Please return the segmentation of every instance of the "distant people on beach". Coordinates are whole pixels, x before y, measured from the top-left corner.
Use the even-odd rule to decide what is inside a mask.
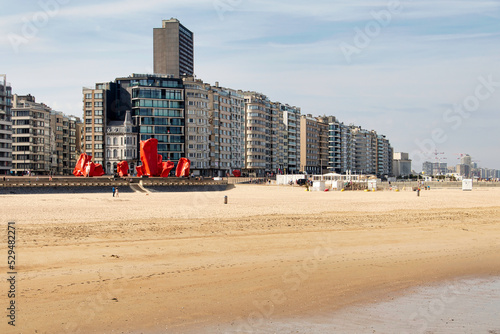
[[[114,187],[112,187],[112,192],[114,198],[115,196],[115,194],[117,189]]]

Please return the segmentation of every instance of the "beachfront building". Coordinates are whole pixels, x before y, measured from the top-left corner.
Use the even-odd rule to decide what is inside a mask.
[[[14,94],[13,98],[12,115],[13,130],[12,139],[13,142],[12,147],[13,152],[12,157],[12,173],[16,175],[23,175],[29,172],[38,175],[46,175],[50,173],[51,169],[51,131],[50,122],[51,108],[42,103],[36,103],[35,97],[30,95],[20,96]]]
[[[215,86],[211,86],[209,91],[210,109],[211,134],[210,141],[210,167],[214,176],[226,176],[232,174],[232,170],[241,170],[244,166],[244,122],[245,118],[244,111],[244,96],[242,92],[227,88],[221,88],[217,82]]]
[[[209,140],[211,131],[210,126],[210,117],[211,111],[208,85],[199,79],[190,76],[182,78],[185,90],[185,106],[186,110],[185,133],[185,140],[186,156],[191,162],[191,170],[196,175],[209,176],[210,162],[210,144]]]
[[[101,164],[105,168],[105,130],[108,110],[117,105],[112,99],[110,94],[115,85],[112,83],[97,83],[94,88],[83,88],[83,115],[84,119],[83,136],[83,152],[92,156],[92,162]],[[109,173],[111,171],[104,170]]]
[[[170,75],[176,78],[183,76],[190,76],[194,75],[194,34],[173,17],[171,20],[162,20],[162,28],[154,28],[153,34],[154,64],[154,74]]]
[[[313,117],[311,114],[301,116],[300,133],[301,131],[300,144],[300,158],[301,166],[300,170],[309,174],[321,174],[328,171],[330,164],[328,156],[329,148],[329,142],[328,142],[330,134],[328,118],[324,117]]]
[[[81,143],[80,143],[82,123],[79,117],[65,115],[64,113],[57,111],[51,110],[50,115],[50,123],[51,139],[50,143],[51,157],[51,169],[50,174],[55,175],[71,175],[81,152]]]
[[[411,160],[409,159],[409,155],[408,153],[400,152],[394,152],[393,157],[393,176],[396,177],[402,177],[409,176],[411,173]]]
[[[127,98],[121,98],[120,104],[132,112],[132,117],[136,118],[135,124],[138,129],[140,142],[154,137],[158,141],[158,154],[162,155],[163,161],[170,160],[175,163],[181,158],[185,156],[185,135],[184,88],[182,79],[164,75],[137,74],[133,74],[129,77],[116,79],[117,89],[117,93]]]
[[[113,82],[96,84],[96,89],[84,88],[84,115],[85,119],[84,146],[86,153],[93,156],[94,162],[103,164],[106,173],[112,174],[116,171],[113,167],[118,158],[114,159],[114,150],[117,149],[117,157],[129,161],[136,165],[140,157],[139,142],[155,137],[158,141],[158,154],[162,155],[164,161],[170,160],[174,162],[185,156],[184,117],[184,89],[182,79],[176,78],[166,75],[140,74],[133,74],[127,77],[118,78]],[[104,131],[111,130],[120,126],[133,130],[130,132],[124,131],[124,142],[122,146],[120,138],[118,146],[113,146],[115,141],[111,140],[110,161],[107,160],[107,141]],[[134,151],[128,138],[134,142],[134,130],[138,133]],[[131,124],[125,125],[127,114],[130,113]]]
[[[326,154],[328,161],[328,171],[334,173],[340,174],[348,170],[347,168],[342,169],[343,161],[343,156],[342,154],[343,144],[348,143],[342,141],[343,135],[346,139],[346,128],[344,124],[338,121],[336,117],[332,116],[324,116],[319,118],[321,122],[327,125],[327,150]],[[343,162],[347,165],[347,159]]]
[[[42,175],[70,175],[75,165],[81,150],[80,140],[82,123],[78,117],[68,116],[61,112],[55,111],[43,103],[37,103],[34,96],[30,95],[22,96],[14,95],[14,102],[12,110],[13,130],[13,165],[12,172],[17,175],[29,174]]]
[[[6,75],[2,74],[0,77],[3,80],[0,80],[0,175],[4,175],[9,174],[12,167],[12,123],[11,119],[12,97],[12,89],[10,84],[6,80]]]
[[[299,172],[301,167],[300,163],[301,159],[300,155],[301,141],[300,143],[301,134],[300,130],[301,126],[301,110],[297,107],[279,103],[279,110],[280,110],[278,119],[272,123],[272,128],[276,123],[276,121],[283,124],[283,129],[284,133],[283,138],[284,142],[282,147],[287,148],[283,150],[284,167],[288,172],[290,174],[295,174]],[[272,171],[276,170],[276,160],[274,156],[271,162],[272,164],[271,169]],[[271,133],[273,141],[275,136]],[[272,152],[276,151],[274,148]],[[279,146],[277,148],[279,152]]]
[[[272,126],[272,115],[271,102],[268,97],[262,94],[254,92],[245,92],[245,112],[246,116],[245,123],[245,170],[251,175],[262,176],[271,170],[272,144],[271,136]]]
[[[374,151],[374,166],[375,174],[379,177],[386,177],[393,176],[393,149],[390,144],[389,140],[387,139],[385,135],[381,135],[377,134],[373,129],[372,132],[373,142],[375,147]]]
[[[132,121],[131,115],[131,111],[127,110],[123,121],[120,120],[107,122],[106,127],[106,153],[105,162],[106,160],[105,171],[108,174],[113,174],[117,172],[117,164],[125,160],[128,164],[129,168],[129,173],[134,173],[135,167],[139,165],[138,152],[138,132]]]

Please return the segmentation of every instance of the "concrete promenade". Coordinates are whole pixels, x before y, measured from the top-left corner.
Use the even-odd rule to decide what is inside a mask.
[[[228,183],[227,178],[222,180],[205,179],[201,180],[194,178],[178,178],[174,177],[164,178],[144,178],[132,177],[114,178],[111,176],[93,177],[89,178],[84,177],[64,176],[50,178],[46,176],[36,177],[6,177],[0,177],[0,194],[61,193],[94,193],[109,192],[114,187],[118,187],[120,192],[157,192],[180,191],[223,191],[227,189]]]

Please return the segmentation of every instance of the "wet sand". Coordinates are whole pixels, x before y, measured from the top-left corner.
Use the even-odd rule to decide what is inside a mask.
[[[500,189],[481,189],[468,192],[457,190],[424,190],[418,198],[415,192],[306,192],[301,188],[247,185],[219,193],[176,193],[120,194],[120,198],[112,198],[111,194],[75,195],[17,195],[0,197],[5,231],[7,221],[16,221],[18,265],[17,327],[13,330],[3,321],[0,325],[1,333],[198,333],[279,332],[272,324],[293,325],[298,318],[312,326],[318,315],[329,315],[403,295],[410,288],[431,285],[461,277],[491,278],[500,276]],[[1,248],[6,257],[5,243],[2,239]],[[223,197],[227,195],[229,202],[224,206]],[[347,313],[346,318],[357,318]]]
[[[487,279],[457,279],[430,286],[414,287],[386,297],[384,301],[368,303],[358,306],[352,306],[333,312],[316,312],[307,316],[296,316],[292,318],[278,319],[266,319],[255,329],[255,333],[313,333],[320,334],[341,333],[345,334],[376,333],[429,334],[467,333],[474,334],[500,334],[500,277]],[[231,324],[205,327],[202,332],[208,334],[223,333],[234,333],[234,328]],[[197,329],[191,333],[200,333]]]

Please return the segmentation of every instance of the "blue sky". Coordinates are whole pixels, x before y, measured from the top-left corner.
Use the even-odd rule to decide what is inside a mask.
[[[301,107],[303,114],[332,115],[347,124],[353,123],[387,136],[396,151],[409,152],[414,160],[413,168],[419,171],[424,160],[435,160],[432,151],[446,152],[442,161],[455,166],[459,153],[469,153],[483,167],[500,169],[500,2],[483,0],[317,1],[186,0],[101,1],[49,0],[4,2],[0,23],[1,73],[6,73],[15,93],[36,95],[37,100],[65,113],[81,116],[82,88],[131,74],[152,72],[152,29],[161,26],[161,20],[176,17],[195,34],[195,71],[198,78],[210,83],[217,81],[224,87],[262,92],[273,100]]]

